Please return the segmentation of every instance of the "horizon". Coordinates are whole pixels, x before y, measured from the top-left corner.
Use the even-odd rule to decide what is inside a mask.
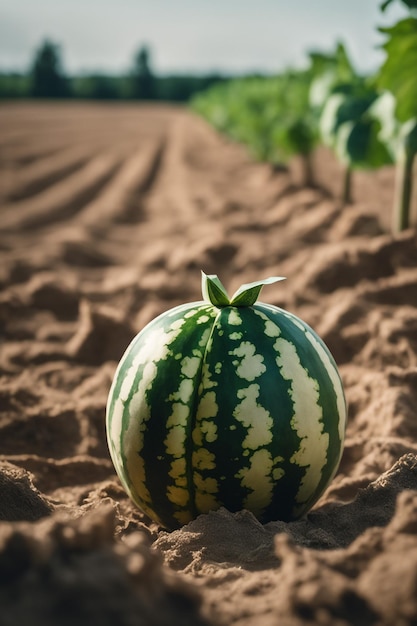
[[[81,0],[61,0],[59,7],[51,0],[38,0],[36,7],[21,0],[16,0],[7,7],[0,7],[0,72],[28,72],[36,51],[46,38],[60,47],[63,69],[69,75],[96,74],[119,75],[127,72],[131,66],[135,52],[142,46],[148,46],[152,70],[158,75],[179,74],[206,74],[235,75],[252,73],[271,74],[290,68],[300,68],[306,64],[308,51],[332,52],[338,40],[343,42],[357,70],[366,73],[374,71],[383,60],[384,54],[380,47],[383,40],[376,27],[390,25],[407,12],[395,3],[385,14],[379,10],[380,0],[373,0],[364,7],[363,0],[351,0],[349,6],[336,4],[331,0],[317,0],[314,6],[307,0],[298,0],[296,6],[278,6],[276,0],[259,0],[256,7],[246,0],[229,0],[226,6],[216,2],[209,7],[201,0],[174,0],[167,6],[164,0],[147,0],[139,4],[130,0],[120,0],[117,4],[112,0],[90,0],[87,4]],[[101,24],[95,26],[99,11]]]

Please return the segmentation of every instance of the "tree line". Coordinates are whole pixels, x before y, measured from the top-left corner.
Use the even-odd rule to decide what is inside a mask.
[[[215,73],[204,75],[175,74],[163,76],[156,75],[152,68],[150,49],[146,46],[141,46],[135,55],[131,69],[123,75],[116,76],[104,73],[96,73],[68,76],[63,69],[61,50],[60,46],[49,40],[45,40],[36,51],[27,73],[8,72],[0,73],[0,99],[23,98],[62,99],[67,98],[109,100],[134,100],[184,102],[189,101],[194,94],[229,78]]]

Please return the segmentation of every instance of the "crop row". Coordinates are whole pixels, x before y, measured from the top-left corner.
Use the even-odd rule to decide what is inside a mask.
[[[417,146],[417,33],[416,0],[401,0],[409,9],[409,16],[390,27],[379,29],[385,37],[384,49],[387,57],[374,76],[364,76],[357,73],[342,43],[338,43],[333,53],[310,52],[308,68],[301,70],[289,69],[279,75],[268,77],[251,77],[236,79],[216,85],[195,97],[192,103],[193,108],[219,130],[238,142],[246,144],[255,158],[277,165],[287,162],[293,155],[301,155],[304,164],[305,184],[310,185],[314,183],[311,159],[314,149],[321,143],[331,148],[344,166],[344,177],[341,195],[344,204],[351,201],[352,170],[359,168],[376,168],[396,162],[398,168],[393,213],[393,230],[398,231],[409,228],[413,170]],[[387,0],[380,9],[385,10],[392,0]]]

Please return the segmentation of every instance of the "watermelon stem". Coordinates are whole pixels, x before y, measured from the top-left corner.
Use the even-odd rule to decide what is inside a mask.
[[[279,277],[275,276],[250,283],[243,284],[230,299],[226,290],[217,275],[207,275],[202,271],[202,291],[204,299],[215,306],[220,308],[228,306],[244,307],[251,306],[256,302],[263,286],[277,282],[285,279],[285,277]]]

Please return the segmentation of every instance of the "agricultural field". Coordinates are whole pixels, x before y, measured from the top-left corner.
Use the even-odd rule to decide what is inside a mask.
[[[176,106],[30,102],[1,104],[0,113],[0,344],[0,577],[0,624],[33,626],[111,624],[283,626],[324,625],[410,626],[417,621],[417,239],[414,227],[393,233],[391,226],[395,173],[393,165],[355,173],[350,203],[339,199],[344,169],[327,148],[315,148],[311,155],[315,186],[306,185],[302,160],[293,156],[285,167],[255,160],[246,148],[221,134],[195,113]],[[264,288],[262,300],[294,313],[315,329],[329,347],[340,370],[349,407],[345,447],[338,473],[312,511],[298,521],[260,523],[249,511],[230,512],[224,508],[204,515],[171,533],[150,520],[128,498],[117,477],[108,451],[105,428],[106,401],[118,361],[132,338],[157,315],[176,305],[201,300],[201,272],[218,275],[231,292],[242,284],[277,275],[287,279]]]

